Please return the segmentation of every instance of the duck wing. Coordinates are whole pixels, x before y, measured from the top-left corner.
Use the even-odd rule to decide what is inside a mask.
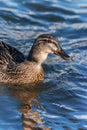
[[[13,47],[12,47],[9,45],[3,42],[0,42],[0,64],[2,59],[3,58],[7,61],[4,62],[7,63],[9,59],[10,60],[11,60],[16,63],[20,63],[24,61],[25,60],[25,56],[19,51]],[[6,58],[7,59],[5,59],[5,58]]]
[[[6,69],[8,65],[8,64],[13,63],[14,63],[12,60],[12,58],[10,54],[7,50],[5,50],[7,49],[2,46],[0,46],[0,70]]]

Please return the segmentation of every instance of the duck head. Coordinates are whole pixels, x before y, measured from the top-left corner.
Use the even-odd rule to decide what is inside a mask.
[[[30,61],[34,61],[39,63],[42,64],[46,58],[47,58],[48,54],[54,54],[59,56],[65,60],[69,59],[70,56],[65,53],[65,52],[60,45],[58,41],[53,35],[47,34],[43,34],[38,37],[37,38],[34,42],[34,43],[31,49],[27,59]]]

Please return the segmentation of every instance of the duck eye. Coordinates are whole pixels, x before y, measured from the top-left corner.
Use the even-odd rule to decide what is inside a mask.
[[[48,39],[48,43],[51,43],[53,41],[49,40]]]

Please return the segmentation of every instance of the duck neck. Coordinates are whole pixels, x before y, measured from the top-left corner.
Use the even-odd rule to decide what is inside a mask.
[[[27,58],[27,60],[32,62],[36,62],[36,63],[41,65],[46,59],[47,58],[47,54],[39,50],[32,47],[29,54]]]

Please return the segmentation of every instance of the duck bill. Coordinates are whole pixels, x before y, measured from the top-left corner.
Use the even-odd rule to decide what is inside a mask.
[[[67,60],[71,57],[70,56],[66,54],[64,50],[61,48],[60,51],[55,52],[54,54],[58,55],[65,60]]]

